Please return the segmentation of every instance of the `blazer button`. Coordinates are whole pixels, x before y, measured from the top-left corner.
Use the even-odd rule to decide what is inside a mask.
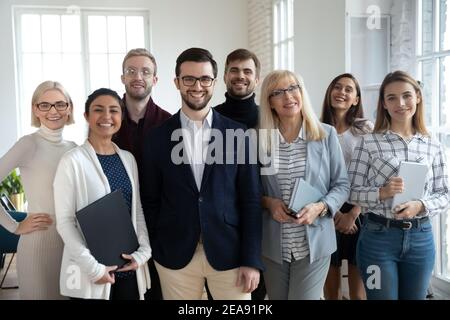
[[[203,198],[201,197],[200,196],[198,200],[200,203],[203,202]]]

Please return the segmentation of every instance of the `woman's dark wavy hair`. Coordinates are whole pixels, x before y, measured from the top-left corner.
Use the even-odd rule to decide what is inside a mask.
[[[334,78],[328,87],[324,98],[321,117],[321,122],[334,126],[336,125],[336,120],[334,108],[332,106],[331,92],[338,81],[343,78],[349,78],[354,82],[357,93],[357,97],[359,97],[359,100],[357,104],[350,107],[346,114],[345,119],[346,124],[351,127],[355,125],[355,119],[360,118],[364,118],[364,116],[360,86],[356,78],[352,74],[348,73],[343,73]]]

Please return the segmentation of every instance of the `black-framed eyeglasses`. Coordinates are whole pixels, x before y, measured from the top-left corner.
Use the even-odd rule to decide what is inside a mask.
[[[36,105],[39,110],[44,112],[49,111],[53,106],[58,111],[65,111],[68,107],[69,105],[70,104],[64,101],[58,101],[54,103],[45,102],[37,103]]]
[[[210,87],[215,79],[207,76],[203,76],[198,78],[197,77],[189,76],[182,76],[181,79],[184,85],[187,86],[194,86],[197,81],[199,81],[200,85],[203,87]]]
[[[269,98],[276,97],[282,97],[284,93],[288,93],[292,94],[300,90],[301,86],[297,84],[298,85],[292,85],[285,89],[280,89],[272,91],[272,92],[269,96]]]
[[[153,71],[149,69],[145,69],[139,70],[132,68],[128,68],[124,70],[124,74],[126,77],[133,78],[137,77],[138,74],[141,74],[142,77],[146,79],[151,77],[153,75]]]

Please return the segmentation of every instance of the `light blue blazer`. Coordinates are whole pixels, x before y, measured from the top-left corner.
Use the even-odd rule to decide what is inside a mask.
[[[310,225],[306,226],[307,241],[308,241],[310,253],[310,263],[316,260],[332,254],[336,249],[336,238],[333,217],[336,212],[349,197],[350,185],[344,159],[335,128],[325,124],[321,124],[326,132],[326,137],[319,141],[308,141],[307,146],[307,152],[305,180],[324,195],[322,199],[328,206],[330,213],[323,217],[319,217]],[[264,210],[263,217],[262,256],[281,264],[282,262],[282,246],[281,244],[282,232],[281,224],[273,219],[268,211]],[[276,175],[261,175],[263,190],[265,196],[282,199],[281,193]]]

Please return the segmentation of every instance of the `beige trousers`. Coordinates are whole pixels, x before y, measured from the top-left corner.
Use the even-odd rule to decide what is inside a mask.
[[[155,261],[155,265],[159,275],[160,279],[163,296],[164,300],[200,300],[203,294],[204,290],[205,279],[207,279],[209,289],[212,295],[215,300],[251,300],[251,293],[243,293],[243,285],[237,287],[236,284],[239,268],[236,268],[224,271],[218,271],[211,267],[207,260],[202,244],[200,242],[192,259],[188,265],[181,269],[175,270],[164,267]]]

